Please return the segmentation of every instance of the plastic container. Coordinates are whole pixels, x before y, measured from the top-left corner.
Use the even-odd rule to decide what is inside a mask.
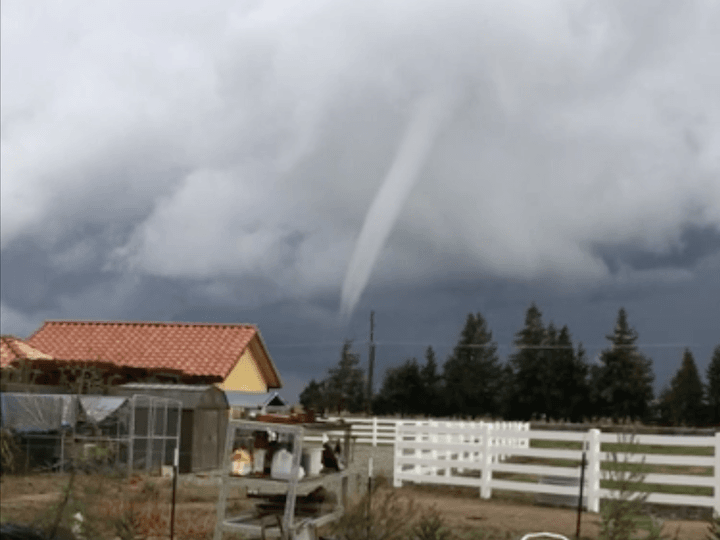
[[[255,449],[253,453],[253,459],[252,472],[262,474],[264,471],[264,466],[266,454],[266,449]]]
[[[303,467],[308,475],[311,476],[319,475],[322,469],[322,454],[323,450],[321,446],[317,448],[310,448],[303,451],[302,462]]]
[[[271,477],[275,479],[289,480],[291,478],[292,462],[292,454],[285,449],[281,448],[274,453],[271,466]],[[300,466],[298,473],[298,479],[304,478],[304,469]]]

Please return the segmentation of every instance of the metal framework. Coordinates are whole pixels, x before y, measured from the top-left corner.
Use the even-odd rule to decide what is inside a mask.
[[[164,465],[172,465],[175,448],[179,448],[182,410],[182,403],[178,400],[137,394],[129,397],[32,394],[3,394],[3,428],[12,432],[19,443],[17,453],[26,470],[33,469],[63,471],[74,468],[105,471],[109,470],[126,471],[128,475],[137,470],[158,471]]]

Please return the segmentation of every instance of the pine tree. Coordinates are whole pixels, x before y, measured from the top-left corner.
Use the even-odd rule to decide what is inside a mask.
[[[497,344],[492,341],[492,335],[485,320],[480,313],[475,314],[469,313],[458,343],[443,368],[445,402],[448,414],[473,417],[485,415],[497,416],[500,411],[502,368],[497,353]]]
[[[545,370],[550,372],[554,375],[542,389],[542,400],[544,404],[542,408],[547,418],[558,419],[562,418],[560,411],[563,399],[563,391],[557,378],[557,371],[564,359],[564,351],[560,349],[561,346],[558,341],[558,332],[554,324],[550,322],[545,330],[542,347],[539,352],[543,360]]]
[[[431,346],[428,346],[425,353],[425,363],[420,370],[423,392],[423,402],[422,413],[428,416],[439,416],[443,413],[441,400],[442,396],[441,379],[438,369],[435,352]]]
[[[362,369],[358,367],[360,362],[360,355],[352,351],[352,340],[346,340],[343,345],[340,361],[336,367],[330,369],[325,384],[328,408],[335,411],[359,412],[363,410],[365,396],[364,379]]]
[[[412,358],[406,360],[402,365],[388,369],[385,374],[381,388],[374,401],[373,410],[378,414],[394,414],[399,413],[403,415],[419,414],[424,412],[425,405],[424,400],[424,388],[421,372],[416,359]]]
[[[708,412],[707,417],[708,421],[714,425],[720,424],[720,344],[714,348],[713,355],[708,366],[706,374],[707,388],[706,386],[707,406]]]
[[[664,393],[663,398],[670,421],[675,425],[697,426],[703,421],[703,386],[692,354],[689,349],[685,349],[680,367],[671,381],[668,391]]]
[[[635,343],[638,338],[637,332],[629,326],[626,311],[622,307],[619,311],[613,335],[605,336],[612,344],[610,348],[603,351],[600,358],[601,364],[596,372],[595,382],[598,400],[603,414],[617,420],[626,418],[639,419],[647,418],[650,411],[650,404],[653,398],[653,384],[652,361],[639,352]]]
[[[301,393],[299,396],[300,403],[305,410],[312,410],[319,413],[324,413],[326,406],[326,392],[324,382],[317,383],[313,378]]]
[[[551,359],[549,368],[553,376],[550,383],[546,388],[550,396],[550,406],[548,416],[552,418],[579,421],[588,413],[588,403],[589,387],[587,378],[588,372],[588,367],[585,361],[585,352],[581,344],[575,352],[568,327],[564,326],[557,335],[554,341],[554,348],[546,351]]]
[[[514,343],[519,350],[510,356],[509,363],[512,368],[512,384],[510,401],[508,409],[509,417],[517,419],[528,419],[548,413],[549,398],[546,392],[546,387],[551,381],[552,374],[548,371],[546,349],[548,342],[548,337],[542,321],[542,314],[533,302],[526,312],[524,328],[517,333]]]

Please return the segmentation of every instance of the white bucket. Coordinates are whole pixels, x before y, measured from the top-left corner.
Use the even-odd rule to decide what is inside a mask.
[[[322,469],[322,447],[312,448],[303,450],[302,463],[303,467],[309,476],[319,475]]]

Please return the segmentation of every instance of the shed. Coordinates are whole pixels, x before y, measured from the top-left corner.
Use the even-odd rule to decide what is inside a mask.
[[[110,394],[118,396],[127,396],[139,394],[178,400],[182,403],[179,467],[180,473],[196,472],[216,469],[222,467],[225,435],[227,429],[229,405],[224,392],[213,385],[196,385],[141,383],[128,383],[111,389]]]

